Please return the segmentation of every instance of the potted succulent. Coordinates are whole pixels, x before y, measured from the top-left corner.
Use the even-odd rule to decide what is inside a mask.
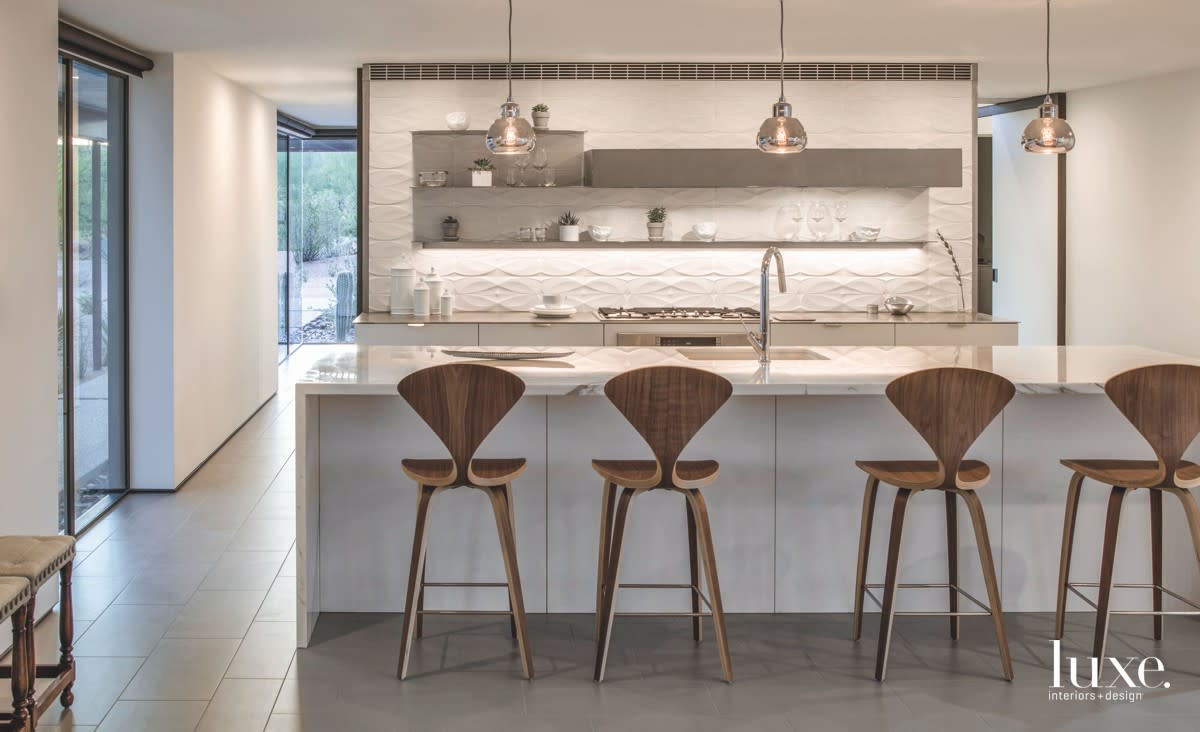
[[[492,187],[492,178],[495,167],[491,160],[486,158],[481,158],[474,161],[470,168],[473,187]]]
[[[459,222],[454,216],[448,215],[442,221],[442,237],[443,241],[458,241],[459,237]]]
[[[549,106],[543,103],[539,103],[532,107],[533,126],[536,130],[543,131],[549,129],[550,111]]]
[[[558,218],[559,230],[559,241],[564,242],[578,242],[580,235],[579,217],[569,210]]]
[[[665,207],[659,206],[650,209],[646,212],[647,220],[648,239],[651,241],[664,241],[664,229],[667,212]]]

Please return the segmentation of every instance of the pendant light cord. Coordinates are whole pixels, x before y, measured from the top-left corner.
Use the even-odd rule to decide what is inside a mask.
[[[508,55],[506,67],[506,73],[508,84],[508,102],[513,102],[512,89],[512,33],[513,11],[513,5],[512,0],[508,0],[508,27],[507,31],[508,41]]]
[[[784,0],[779,0],[779,97],[781,101],[784,96]]]
[[[1046,27],[1045,50],[1046,86],[1046,95],[1050,96],[1051,81],[1050,80],[1050,61],[1051,15],[1050,8],[1051,0],[1046,0]]]

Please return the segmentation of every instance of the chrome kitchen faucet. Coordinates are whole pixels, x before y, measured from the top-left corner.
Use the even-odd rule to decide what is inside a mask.
[[[762,259],[760,272],[761,276],[760,285],[760,306],[759,310],[760,326],[759,333],[747,332],[747,336],[751,345],[758,354],[760,363],[770,363],[769,353],[770,339],[769,331],[770,317],[770,270],[772,258],[774,259],[777,271],[779,291],[786,294],[786,278],[782,254],[779,248],[771,245],[765,252]]]

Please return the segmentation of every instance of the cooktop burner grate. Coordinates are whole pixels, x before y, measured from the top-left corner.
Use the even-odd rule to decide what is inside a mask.
[[[601,317],[606,320],[734,320],[741,318],[751,320],[759,318],[759,312],[755,309],[746,307],[734,308],[689,308],[655,307],[620,308],[601,307],[598,311]]]

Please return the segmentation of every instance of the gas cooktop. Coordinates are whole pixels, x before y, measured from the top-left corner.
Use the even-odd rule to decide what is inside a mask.
[[[618,308],[600,307],[598,312],[602,320],[625,321],[669,320],[737,320],[741,318],[752,321],[760,316],[756,309],[744,307],[738,308],[686,308],[664,307]]]

